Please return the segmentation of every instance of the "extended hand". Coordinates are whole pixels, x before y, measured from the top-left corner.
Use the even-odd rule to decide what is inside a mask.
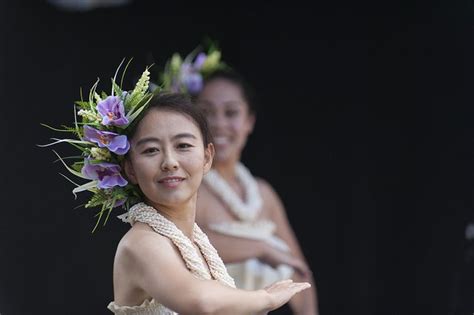
[[[274,310],[280,307],[286,303],[296,294],[312,286],[306,282],[294,282],[290,279],[276,282],[268,286],[264,289],[270,296],[271,303],[269,309],[259,314],[260,315],[266,314],[270,311]]]

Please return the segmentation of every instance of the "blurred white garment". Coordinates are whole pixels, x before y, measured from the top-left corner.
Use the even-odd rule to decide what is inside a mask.
[[[234,280],[237,288],[248,290],[256,290],[261,289],[277,281],[291,278],[294,272],[293,268],[287,265],[282,264],[275,268],[257,259],[253,258],[239,263],[230,263],[226,264],[227,271]],[[225,222],[218,224],[213,224],[208,227],[213,231],[232,236],[263,241],[275,248],[288,253],[289,249],[286,243],[275,235],[275,224],[268,220],[257,220],[259,221],[247,222],[241,221]]]

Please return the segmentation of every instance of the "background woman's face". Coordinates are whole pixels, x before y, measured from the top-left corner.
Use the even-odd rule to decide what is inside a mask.
[[[198,104],[205,112],[214,141],[216,152],[214,162],[216,163],[228,161],[234,159],[240,159],[241,152],[246,144],[247,138],[253,129],[255,118],[249,111],[249,106],[242,94],[240,87],[231,81],[224,79],[214,79],[205,85],[197,100]]]

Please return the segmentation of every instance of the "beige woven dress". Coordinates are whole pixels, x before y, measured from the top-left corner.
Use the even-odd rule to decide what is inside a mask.
[[[196,224],[194,226],[193,237],[197,245],[209,268],[209,270],[205,267],[196,249],[189,238],[184,235],[181,230],[178,229],[175,224],[158,213],[154,208],[143,203],[139,203],[131,207],[128,212],[120,217],[123,221],[128,222],[133,225],[136,221],[148,224],[154,231],[164,236],[169,238],[178,249],[187,267],[197,278],[204,279],[215,279],[228,286],[235,287],[234,281],[229,275],[222,260],[219,256],[216,250],[210,243],[208,238]],[[109,310],[118,315],[175,315],[176,313],[153,299],[149,300],[145,300],[141,305],[133,306],[126,306],[118,305],[114,302],[110,302],[108,306]]]

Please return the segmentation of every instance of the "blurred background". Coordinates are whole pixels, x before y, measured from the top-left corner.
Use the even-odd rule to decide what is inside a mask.
[[[113,299],[112,268],[116,245],[128,226],[112,216],[106,226],[92,235],[95,210],[76,208],[85,200],[72,198],[72,185],[58,174],[64,171],[51,150],[37,147],[58,135],[39,124],[44,123],[56,126],[72,124],[73,102],[79,99],[79,86],[86,92],[100,76],[99,89],[106,89],[121,59],[133,57],[126,83],[130,88],[145,66],[155,62],[153,77],[174,51],[185,55],[208,37],[218,42],[225,62],[239,70],[256,89],[261,105],[255,129],[242,159],[255,174],[268,180],[282,197],[290,219],[315,275],[321,315],[416,314],[472,314],[474,310],[474,256],[472,224],[474,220],[473,190],[474,114],[474,7],[472,1],[380,2],[340,1],[307,4],[297,1],[281,4],[266,1],[258,2],[185,3],[180,1],[96,0],[1,0],[0,5],[0,129],[1,133],[0,304],[0,314],[107,314],[106,305]],[[68,145],[54,148],[67,155]]]

